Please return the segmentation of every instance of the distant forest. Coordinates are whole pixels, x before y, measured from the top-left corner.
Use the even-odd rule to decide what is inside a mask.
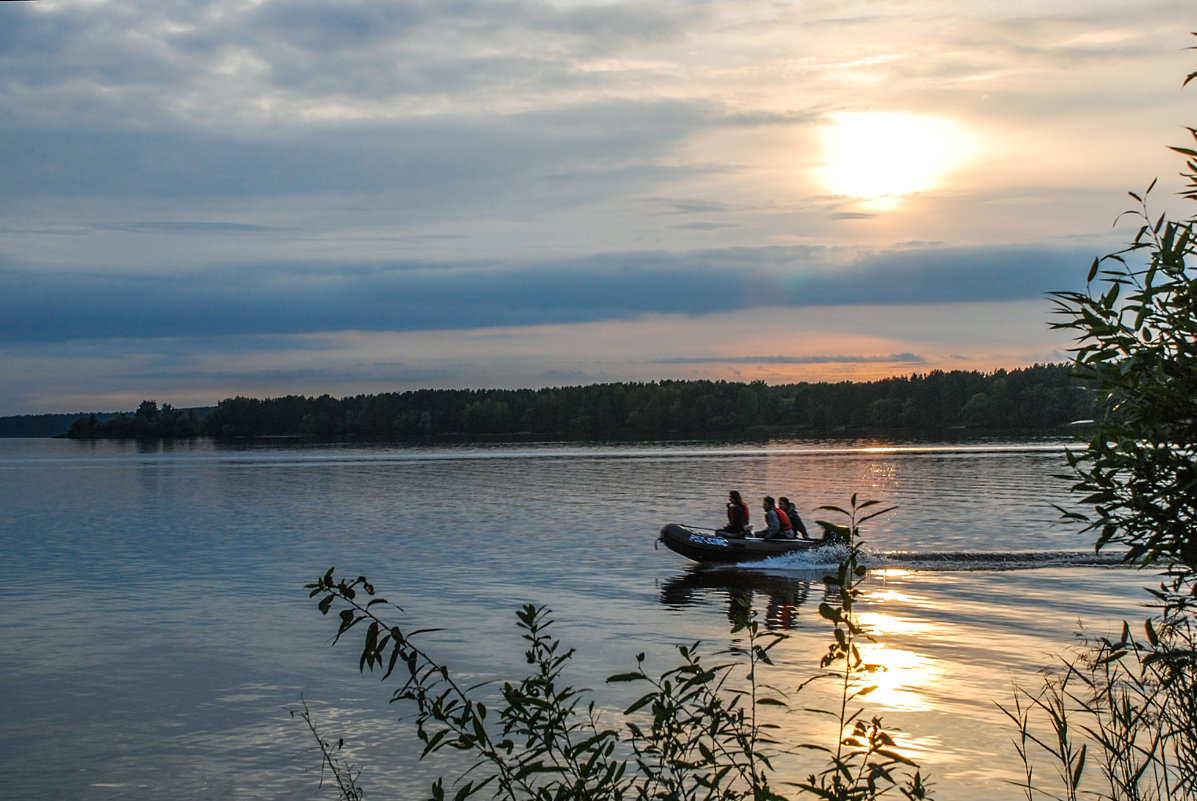
[[[81,416],[77,413],[73,414],[55,413],[57,414],[34,414],[0,417],[0,438],[43,438],[59,436],[65,433],[73,422]],[[97,415],[98,420],[107,420],[115,416],[115,412]]]
[[[121,414],[106,420],[93,415],[77,418],[66,435],[74,438],[181,437],[248,438],[279,437],[376,440],[419,438],[449,439],[528,438],[606,440],[793,436],[856,433],[1004,432],[1050,431],[1096,415],[1098,399],[1065,365],[1048,365],[985,374],[973,371],[936,371],[869,382],[805,383],[771,386],[763,382],[669,381],[515,390],[421,390],[337,398],[293,396],[268,399],[230,398],[207,410],[177,410],[148,399],[132,414]]]

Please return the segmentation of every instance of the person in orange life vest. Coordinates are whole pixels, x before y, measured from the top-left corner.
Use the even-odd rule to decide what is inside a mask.
[[[732,490],[729,494],[729,500],[726,506],[728,524],[719,531],[743,537],[747,532],[749,519],[749,508],[738,491]]]
[[[775,507],[773,496],[766,496],[763,500],[763,505],[768,531],[763,535],[769,539],[793,537],[793,528],[785,512]]]
[[[802,539],[810,539],[809,534],[799,515],[795,504],[790,501],[787,497],[780,497],[778,500],[778,508],[785,512],[791,523],[794,536],[801,536]]]

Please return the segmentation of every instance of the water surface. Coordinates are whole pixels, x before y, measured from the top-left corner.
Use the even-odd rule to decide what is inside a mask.
[[[386,703],[390,688],[358,675],[352,647],[329,648],[335,622],[321,617],[301,586],[334,565],[344,574],[365,574],[416,623],[443,628],[431,642],[466,677],[515,676],[523,659],[513,611],[527,601],[553,608],[559,635],[579,650],[570,677],[576,685],[597,687],[600,706],[614,710],[623,700],[602,679],[631,668],[639,651],[661,670],[674,664],[673,647],[696,640],[726,647],[731,597],[748,597],[763,621],[792,635],[776,652],[775,683],[795,685],[814,670],[829,636],[816,611],[827,566],[793,557],[747,568],[696,570],[675,554],[654,548],[655,533],[665,521],[718,526],[727,489],[740,489],[756,514],[763,494],[795,498],[812,529],[818,504],[846,504],[853,492],[898,507],[866,528],[871,568],[865,607],[878,635],[869,657],[888,666],[871,710],[902,729],[945,799],[1022,798],[1007,782],[1020,772],[997,702],[1008,702],[1012,682],[1033,686],[1037,670],[1071,645],[1079,628],[1104,634],[1126,616],[1141,617],[1149,576],[1113,568],[1092,554],[1091,540],[1060,520],[1052,504],[1068,505],[1061,442],[1018,442],[890,448],[855,442],[800,442],[762,446],[665,445],[440,447],[92,443],[61,440],[0,440],[0,546],[8,579],[0,584],[0,703],[0,785],[32,799],[324,798],[307,730],[288,714],[304,695],[331,736],[345,736],[371,797],[420,798],[436,767],[414,763],[415,745]],[[809,736],[814,723],[786,718],[791,737]]]

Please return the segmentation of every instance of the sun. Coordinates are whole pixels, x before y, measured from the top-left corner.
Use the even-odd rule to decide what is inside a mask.
[[[836,194],[871,200],[892,199],[938,187],[946,175],[956,168],[967,158],[970,148],[966,135],[950,120],[904,113],[847,113],[832,116],[832,123],[823,131],[824,163],[819,169],[819,178],[829,190]]]

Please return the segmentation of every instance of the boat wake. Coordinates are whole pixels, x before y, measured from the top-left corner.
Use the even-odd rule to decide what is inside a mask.
[[[981,551],[882,551],[865,548],[862,563],[869,570],[899,569],[903,570],[944,572],[1029,570],[1034,569],[1095,567],[1116,568],[1125,566],[1118,554],[1098,554],[1082,551],[987,552]],[[791,573],[835,569],[846,555],[842,547],[830,547],[811,552],[789,554],[754,562],[731,565],[713,565],[702,569],[710,571],[743,571]]]
[[[925,571],[969,571],[1020,570],[1050,568],[1099,567],[1115,568],[1125,566],[1119,554],[1079,551],[991,552],[954,551],[942,552],[893,552],[871,552],[866,554],[866,566],[873,569],[896,568]]]

